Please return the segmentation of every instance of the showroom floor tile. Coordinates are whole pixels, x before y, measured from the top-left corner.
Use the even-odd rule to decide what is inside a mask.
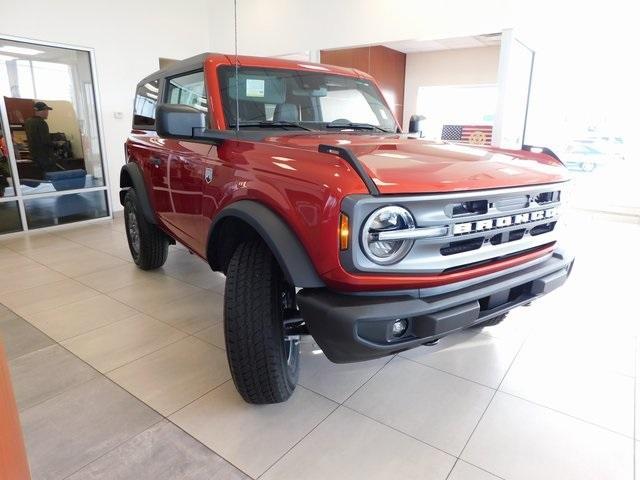
[[[178,300],[203,290],[168,276],[152,275],[147,279],[135,284],[135,288],[128,286],[117,289],[108,294],[114,298],[143,312],[148,313],[157,309],[158,305],[167,304],[173,301]]]
[[[105,326],[63,342],[62,345],[103,373],[108,372],[181,339],[187,335],[161,322],[143,314],[140,314]]]
[[[421,440],[428,444],[453,455],[458,456],[493,396],[493,390],[478,384],[425,366],[398,356],[386,365],[382,370],[346,401],[345,405],[380,422]]]
[[[149,405],[163,415],[167,416],[175,412],[231,378],[226,356],[224,351],[194,337],[187,337],[108,373],[108,377]]]
[[[493,388],[497,388],[513,360],[520,346],[520,342],[509,339],[499,338],[484,334],[474,329],[452,335],[443,339],[435,347],[421,347],[403,352],[401,356],[434,368],[481,384]]]
[[[68,240],[63,240],[59,242],[53,242],[44,246],[38,245],[38,248],[31,248],[25,251],[24,255],[41,264],[49,266],[53,263],[57,263],[67,261],[72,261],[76,256],[90,254],[93,250],[89,248]]]
[[[8,267],[0,266],[0,274],[2,278],[2,283],[0,286],[0,294],[7,294],[16,291],[23,290],[28,288],[40,286],[59,281],[64,280],[65,276],[61,274],[35,262],[26,265],[18,267]]]
[[[56,396],[61,393],[75,386],[79,385],[99,376],[98,372],[59,345],[51,345],[51,346],[37,350],[19,357],[9,363],[10,370],[13,380],[14,395],[20,410],[24,410]]]
[[[392,357],[385,357],[370,361],[346,364],[335,364],[329,361],[315,342],[310,338],[304,338],[301,343],[301,354],[304,367],[300,372],[299,384],[336,402],[341,403],[345,401],[390,361]],[[225,333],[221,332],[223,339]]]
[[[32,474],[35,479],[53,479],[64,478],[73,473],[125,441],[140,433],[162,419],[158,414],[122,389],[105,378],[96,378],[24,411],[20,415]]]
[[[539,480],[594,479],[619,479],[630,478],[633,467],[633,439],[586,423],[515,397],[498,392],[492,402],[462,455],[462,459],[506,479]]]
[[[77,277],[76,280],[102,293],[109,293],[122,288],[131,286],[139,282],[148,280],[151,276],[158,275],[154,272],[143,271],[138,268],[132,262],[128,264]]]
[[[224,329],[222,321],[217,323],[194,334],[196,337],[201,339],[215,346],[224,350],[226,350],[224,333]]]
[[[447,480],[500,480],[500,477],[495,476],[488,472],[482,470],[468,463],[458,459]]]
[[[4,344],[7,358],[11,360],[38,350],[53,344],[53,340],[12,312],[0,304],[0,331],[2,340]]]
[[[261,478],[272,480],[323,479],[347,480],[357,478],[376,480],[394,479],[437,480],[444,479],[454,464],[454,457],[366,417],[348,408],[341,406],[305,438],[293,448],[273,467]]]
[[[240,471],[171,423],[164,421],[151,427],[72,475],[69,480],[190,480],[240,480],[249,478]]]
[[[236,391],[231,380],[171,416],[170,420],[248,474],[255,478],[262,474],[327,417],[339,405],[302,387],[298,387],[288,402],[272,405],[254,406],[246,404]]]
[[[564,362],[558,359],[551,361],[529,350],[521,352],[500,387],[501,391],[517,396],[631,437],[633,436],[634,400],[635,379],[614,371],[610,371],[595,366],[591,368],[577,368],[573,362]]]
[[[220,322],[223,320],[223,313],[224,297],[209,291],[200,291],[167,303],[162,303],[148,310],[149,315],[187,333],[191,334],[202,330]]]
[[[58,342],[86,333],[109,324],[139,314],[136,310],[105,295],[97,295],[89,298],[44,311],[30,314],[24,316],[28,321]]]
[[[73,278],[85,275],[113,267],[126,265],[127,262],[111,255],[93,250],[83,253],[75,253],[72,258],[60,261],[54,261],[49,264],[50,268],[67,276]]]
[[[206,263],[196,255],[185,250],[181,252],[177,252],[169,258],[161,270],[168,275],[172,277],[198,287],[213,290],[222,294],[224,293],[224,276],[218,273],[212,272]]]
[[[593,282],[593,277],[608,278],[612,262],[640,269],[640,260],[624,254],[640,242],[639,226],[606,222],[595,234],[591,217],[581,225],[590,235],[576,234],[578,259],[571,280],[559,292],[513,312],[501,325],[456,334],[432,346],[373,361],[342,365],[331,364],[311,338],[303,338],[299,389],[286,404],[258,407],[245,404],[235,391],[227,366],[222,322],[224,277],[209,271],[204,262],[181,246],[172,246],[166,266],[154,272],[143,272],[130,262],[121,213],[112,221],[0,239],[0,304],[0,334],[8,355],[34,479],[196,479],[287,478],[483,480],[574,479],[633,479],[634,455],[640,452],[640,402],[637,402],[640,324],[635,313],[636,281]],[[594,254],[611,234],[620,239],[622,247],[600,255]],[[603,317],[607,323],[607,335],[603,335]]]
[[[98,295],[97,291],[88,288],[72,279],[65,279],[42,286],[33,287],[13,292],[0,294],[0,301],[9,308],[21,315],[27,315],[44,311],[85,299]]]
[[[23,255],[5,247],[6,241],[0,243],[0,272],[10,272],[18,268],[23,268],[26,266],[37,264],[35,261]]]

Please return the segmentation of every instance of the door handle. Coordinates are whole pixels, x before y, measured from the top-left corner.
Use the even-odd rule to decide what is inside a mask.
[[[161,159],[157,157],[150,157],[150,164],[156,167],[159,167],[161,163]]]

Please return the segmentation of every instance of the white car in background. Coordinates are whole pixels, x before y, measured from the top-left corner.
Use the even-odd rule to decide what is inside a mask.
[[[598,167],[625,159],[622,148],[625,145],[620,137],[594,137],[585,139],[576,140],[569,144],[561,156],[562,161],[570,170],[586,172],[592,172]]]

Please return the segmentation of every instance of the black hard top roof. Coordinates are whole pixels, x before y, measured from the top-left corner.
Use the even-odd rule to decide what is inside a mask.
[[[167,77],[187,71],[201,68],[205,60],[215,53],[207,52],[183,60],[177,61],[173,63],[164,69],[160,69],[149,75],[140,81],[137,85],[141,85],[158,79],[163,77]]]

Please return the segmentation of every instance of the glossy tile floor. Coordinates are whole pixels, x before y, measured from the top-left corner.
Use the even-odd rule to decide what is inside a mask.
[[[121,217],[103,223],[0,240],[0,328],[7,350],[34,479],[355,479],[489,480],[494,479],[632,479],[640,427],[636,398],[639,326],[637,309],[640,226],[575,215],[568,240],[579,257],[572,277],[562,290],[516,311],[500,326],[458,333],[434,347],[422,347],[394,357],[353,365],[331,365],[311,339],[304,340],[300,384],[294,396],[285,404],[256,407],[243,403],[230,380],[221,325],[224,279],[183,248],[173,246],[166,266],[153,273],[139,271],[130,261]]]

